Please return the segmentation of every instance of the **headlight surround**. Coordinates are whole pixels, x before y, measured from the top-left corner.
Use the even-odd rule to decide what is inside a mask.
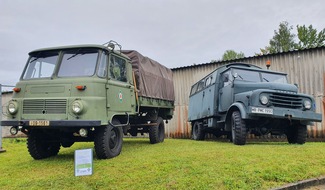
[[[72,111],[76,114],[81,114],[83,112],[84,108],[83,103],[79,100],[77,100],[73,102],[72,105]]]
[[[264,105],[267,105],[269,103],[269,99],[267,95],[263,94],[261,94],[260,97],[260,103]]]
[[[310,105],[312,105],[310,100],[306,99],[307,100],[304,100],[303,104],[304,108],[309,110],[309,108],[310,110],[312,106]]]
[[[10,101],[8,105],[8,112],[13,115],[14,114],[16,114],[18,110],[18,106],[17,102],[11,101]]]

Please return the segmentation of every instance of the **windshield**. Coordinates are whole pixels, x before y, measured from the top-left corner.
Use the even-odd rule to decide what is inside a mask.
[[[237,80],[239,80],[251,82],[268,82],[283,83],[287,83],[287,80],[286,75],[279,73],[273,73],[261,72],[249,70],[234,69],[233,72],[233,74],[237,75],[236,81]]]
[[[98,50],[92,49],[94,50],[88,49],[75,49],[77,50],[73,50],[65,52],[64,52],[61,65],[58,73],[58,77],[65,77],[86,76],[93,76],[96,68],[97,59],[98,55]]]
[[[40,52],[30,57],[28,62],[27,67],[23,76],[23,79],[31,79],[44,78],[51,77],[54,71],[55,66],[57,63],[58,55],[60,54],[57,52],[52,52],[54,51],[50,52]]]

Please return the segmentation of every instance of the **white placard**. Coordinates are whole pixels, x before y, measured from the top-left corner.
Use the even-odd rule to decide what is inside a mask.
[[[75,150],[75,176],[79,176],[92,175],[93,173],[93,153],[92,149],[83,149],[79,150]]]

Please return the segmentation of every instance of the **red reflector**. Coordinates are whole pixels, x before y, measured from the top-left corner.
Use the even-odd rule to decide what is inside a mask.
[[[80,85],[79,85],[75,87],[79,90],[85,90],[86,88],[86,86]]]
[[[13,87],[13,91],[17,93],[21,91],[21,88],[19,88],[15,87],[14,89]]]

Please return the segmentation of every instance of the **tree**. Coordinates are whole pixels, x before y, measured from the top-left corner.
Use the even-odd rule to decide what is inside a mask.
[[[318,34],[317,32],[317,29],[314,29],[312,25],[309,25],[309,27],[304,26],[306,25],[301,26],[297,25],[297,27],[298,37],[299,41],[297,45],[297,49],[301,49],[318,47],[323,46],[325,41],[325,29],[321,30]]]
[[[238,53],[233,50],[226,50],[222,57],[223,62],[224,61],[236,59],[243,58],[245,57],[244,53],[240,52],[241,53]]]
[[[293,28],[293,27],[288,25],[290,24],[286,21],[280,23],[278,31],[274,30],[274,34],[273,38],[269,41],[269,46],[266,46],[265,49],[261,49],[261,52],[264,54],[273,53],[284,52],[292,50],[294,50],[296,46],[295,39],[296,34],[291,33],[291,31]]]

